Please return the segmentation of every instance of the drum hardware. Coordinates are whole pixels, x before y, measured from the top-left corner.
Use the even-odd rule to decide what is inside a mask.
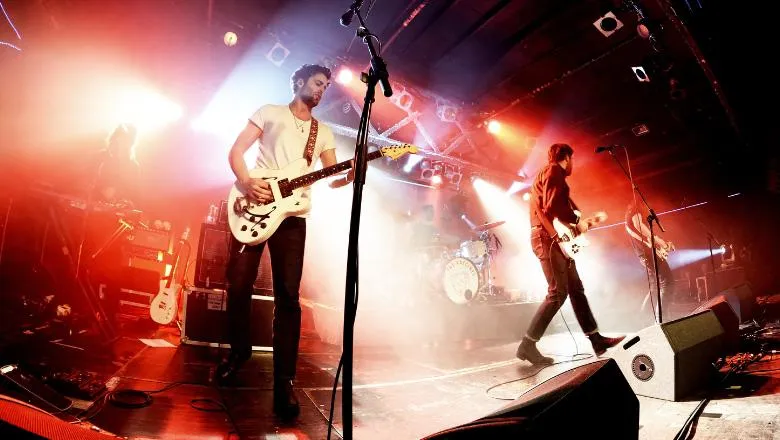
[[[502,220],[503,221],[498,221],[487,223],[474,227],[473,230],[475,232],[484,232],[488,230],[502,225],[506,222]]]

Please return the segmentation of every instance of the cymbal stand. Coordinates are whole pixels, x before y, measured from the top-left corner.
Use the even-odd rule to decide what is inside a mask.
[[[116,331],[108,318],[108,316],[89,282],[85,281],[84,277],[76,273],[76,263],[70,251],[70,245],[64,228],[52,206],[48,206],[50,223],[59,240],[68,263],[69,273],[73,280],[81,291],[85,298],[88,306],[97,326],[103,337],[105,343],[110,343],[118,338]],[[88,269],[84,275],[88,278],[89,273]]]

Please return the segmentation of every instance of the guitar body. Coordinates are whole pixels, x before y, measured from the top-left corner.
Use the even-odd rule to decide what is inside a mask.
[[[566,257],[570,259],[576,259],[590,243],[584,233],[579,233],[575,225],[561,222],[558,218],[554,218],[552,224],[557,236],[557,242],[561,250]],[[595,225],[603,222],[608,218],[605,212],[600,212],[585,220],[589,229]]]
[[[232,235],[240,242],[247,245],[256,245],[266,241],[286,218],[303,214],[310,210],[310,201],[303,196],[306,187],[323,178],[352,169],[351,161],[346,161],[303,175],[308,167],[306,160],[302,158],[292,162],[281,170],[255,168],[249,171],[250,178],[261,178],[269,184],[273,195],[273,201],[265,204],[257,203],[248,198],[244,189],[236,181],[228,194],[228,222]],[[366,160],[373,160],[384,156],[395,160],[407,154],[413,154],[418,151],[416,146],[408,144],[383,147],[368,154]]]
[[[669,256],[670,252],[675,250],[674,245],[670,242],[668,242],[668,247],[664,247],[656,244],[655,248],[655,252],[658,259],[662,261],[667,261]],[[652,249],[652,246],[650,246],[649,242],[644,242],[645,246]]]
[[[187,243],[190,230],[188,226],[184,231],[175,252],[175,259],[168,278],[160,281],[160,290],[150,304],[150,315],[153,321],[162,325],[168,325],[175,319],[178,313],[179,305],[178,300],[186,274],[182,274],[179,281],[177,281],[177,271],[181,257],[181,251],[184,244]],[[189,251],[186,258],[189,259]]]
[[[170,324],[174,319],[178,311],[178,297],[181,286],[175,283],[167,286],[168,282],[164,280],[161,283],[159,292],[152,301],[150,307],[150,314],[153,321],[159,324],[164,325]]]
[[[300,188],[289,191],[283,188],[286,183],[302,174],[307,168],[306,159],[299,159],[280,170],[274,170],[259,168],[255,168],[249,171],[250,177],[264,179],[269,185],[274,196],[274,201],[265,205],[253,202],[246,197],[246,193],[236,182],[231,189],[228,198],[228,221],[232,234],[239,242],[249,245],[256,245],[266,241],[278,227],[285,218],[307,213],[311,206],[309,201],[303,197],[304,188]]]

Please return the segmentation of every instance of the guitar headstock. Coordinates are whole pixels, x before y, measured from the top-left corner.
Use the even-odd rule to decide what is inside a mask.
[[[401,144],[397,145],[382,147],[380,148],[381,154],[386,157],[390,157],[391,159],[396,160],[401,157],[407,154],[416,154],[418,151],[418,147],[414,145],[410,144]]]

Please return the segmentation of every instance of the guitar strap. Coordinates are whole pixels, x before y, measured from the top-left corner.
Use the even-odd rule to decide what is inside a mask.
[[[318,132],[318,121],[312,115],[309,135],[304,154],[305,159],[307,160],[307,164],[310,166],[312,161],[314,149],[316,144],[316,140]]]

